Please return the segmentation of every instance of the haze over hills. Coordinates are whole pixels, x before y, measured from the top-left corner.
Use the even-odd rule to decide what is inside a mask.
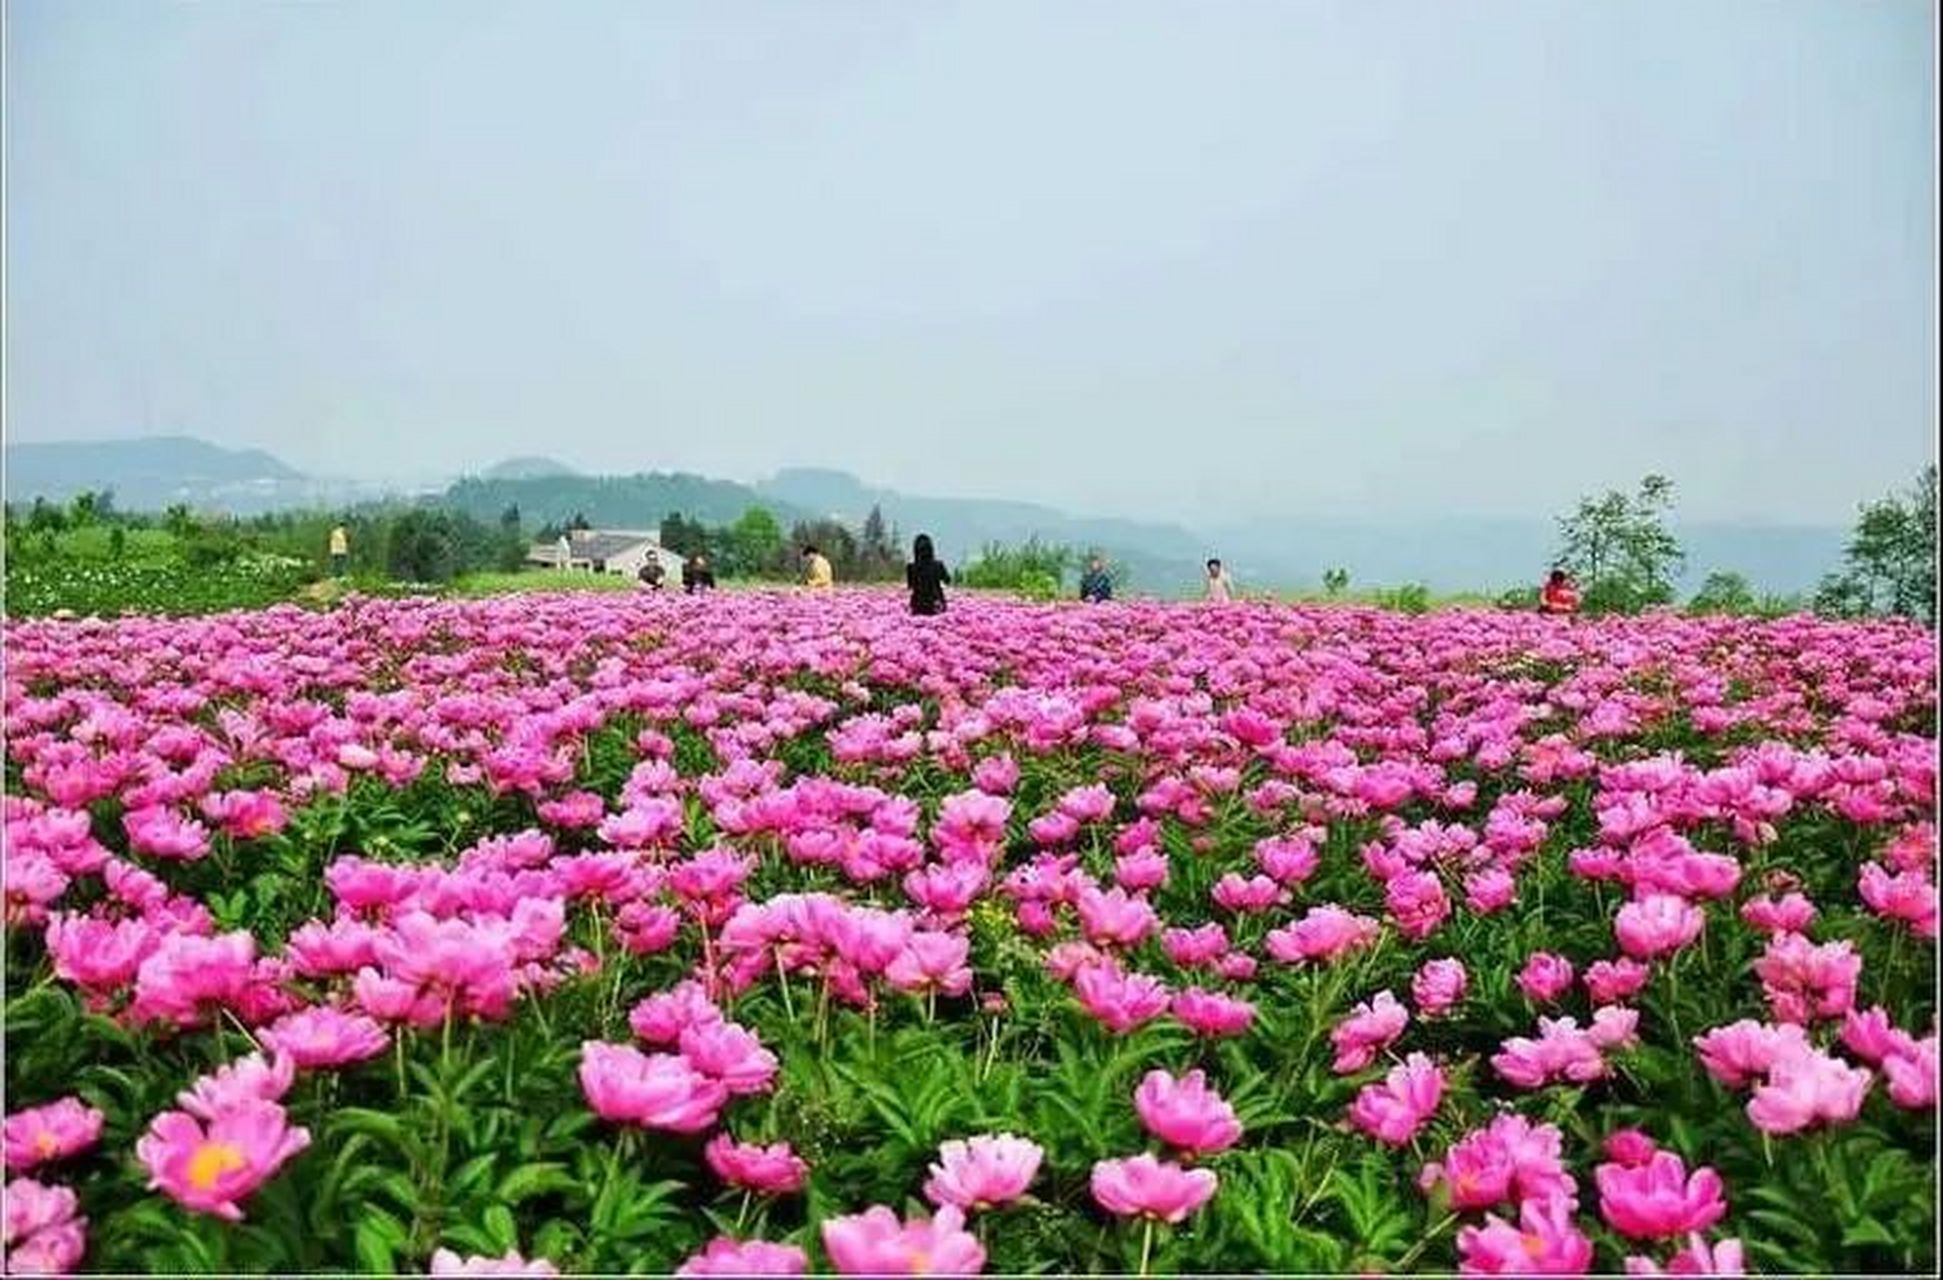
[[[877,486],[839,469],[789,467],[754,485],[684,473],[648,472],[625,476],[589,476],[546,456],[516,457],[440,486],[308,477],[261,450],[228,450],[191,437],[169,436],[114,442],[8,444],[5,451],[7,501],[63,500],[85,489],[111,489],[123,509],[159,509],[175,502],[241,514],[304,506],[345,504],[388,497],[436,498],[488,521],[516,504],[528,528],[581,513],[598,526],[652,528],[671,511],[720,525],[761,504],[787,526],[798,520],[832,516],[856,527],[875,505],[903,537],[929,531],[950,563],[961,563],[988,541],[1014,543],[1030,538],[1103,550],[1127,568],[1137,590],[1170,594],[1193,584],[1206,555],[1221,555],[1245,586],[1310,587],[1331,567],[1345,567],[1358,587],[1420,582],[1437,591],[1493,591],[1536,580],[1556,547],[1556,524],[1551,520],[1466,518],[1405,514],[1350,520],[1306,517],[1214,524],[1195,530],[1169,521],[1081,515],[1027,502],[915,495]],[[1809,525],[1768,526],[1680,520],[1671,521],[1688,552],[1687,591],[1713,570],[1738,570],[1764,591],[1805,591],[1838,562],[1847,530]]]

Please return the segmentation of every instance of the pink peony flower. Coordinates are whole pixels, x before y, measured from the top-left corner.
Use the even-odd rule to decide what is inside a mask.
[[[1163,983],[1147,974],[1124,974],[1117,967],[1103,963],[1092,963],[1079,968],[1073,979],[1075,993],[1082,1008],[1114,1034],[1123,1034],[1159,1015],[1169,1006],[1169,991]]]
[[[678,1043],[682,1058],[695,1070],[720,1082],[732,1096],[766,1092],[772,1085],[780,1065],[774,1054],[765,1048],[755,1034],[734,1023],[718,1021],[688,1027],[681,1032]]]
[[[954,1205],[967,1211],[988,1209],[1012,1202],[1024,1194],[1037,1172],[1045,1152],[1037,1143],[1006,1133],[948,1141],[941,1145],[938,1161],[932,1163],[923,1194],[936,1206]]]
[[[1933,1034],[1904,1048],[1899,1048],[1884,1057],[1881,1063],[1891,1101],[1906,1109],[1934,1109],[1937,1104],[1939,1080],[1938,1036]]]
[[[1213,1171],[1200,1168],[1190,1169],[1143,1154],[1127,1158],[1102,1160],[1094,1165],[1090,1180],[1093,1197],[1105,1210],[1120,1217],[1140,1217],[1167,1223],[1179,1223],[1204,1204],[1217,1191],[1218,1179]]]
[[[914,1218],[905,1223],[889,1208],[878,1204],[859,1214],[827,1219],[820,1225],[824,1249],[838,1273],[874,1276],[916,1274],[969,1275],[981,1272],[987,1255],[975,1237],[964,1230],[964,1212],[954,1204],[940,1208],[933,1219]]]
[[[671,989],[649,996],[636,1005],[629,1015],[629,1026],[637,1037],[650,1044],[667,1045],[676,1043],[684,1031],[693,1026],[712,1024],[723,1020],[722,1014],[699,982],[685,981]]]
[[[335,1068],[380,1056],[389,1046],[389,1039],[382,1025],[364,1015],[324,1006],[289,1013],[258,1033],[258,1041],[274,1053],[288,1057],[301,1069]]]
[[[1198,1035],[1213,1037],[1238,1035],[1248,1031],[1256,1015],[1255,1006],[1248,1001],[1190,986],[1174,997],[1171,1010],[1175,1018]]]
[[[1394,1146],[1406,1145],[1433,1115],[1443,1096],[1445,1081],[1443,1072],[1431,1059],[1420,1053],[1411,1053],[1403,1064],[1393,1068],[1382,1083],[1365,1086],[1352,1103],[1349,1113],[1350,1124],[1381,1142]]]
[[[1646,1133],[1634,1128],[1616,1130],[1603,1141],[1602,1150],[1607,1159],[1623,1167],[1644,1166],[1658,1150],[1657,1144]]]
[[[1575,974],[1572,964],[1564,958],[1547,952],[1536,952],[1531,955],[1516,981],[1521,990],[1534,1002],[1541,1005],[1553,1003],[1571,987]]]
[[[1631,958],[1594,961],[1587,969],[1583,980],[1593,1003],[1598,1006],[1623,1002],[1641,990],[1650,976],[1650,968]]]
[[[1178,1080],[1159,1068],[1147,1073],[1134,1093],[1134,1105],[1143,1125],[1151,1134],[1190,1156],[1203,1156],[1227,1149],[1240,1139],[1242,1129],[1231,1106],[1206,1084],[1204,1073],[1196,1068]]]
[[[590,1041],[583,1043],[579,1076],[583,1091],[592,1109],[604,1119],[681,1133],[697,1133],[712,1126],[730,1093],[724,1083],[694,1069],[683,1057],[667,1054],[646,1055],[631,1046]]]
[[[1377,921],[1353,914],[1339,906],[1327,904],[1312,909],[1294,924],[1273,931],[1266,936],[1266,949],[1271,957],[1284,963],[1337,959],[1374,942],[1381,928]]]
[[[1427,961],[1419,968],[1412,981],[1412,998],[1423,1017],[1436,1017],[1447,1013],[1463,999],[1468,985],[1468,974],[1461,960],[1446,958]]]
[[[238,1202],[253,1193],[287,1161],[310,1145],[308,1130],[288,1125],[285,1111],[277,1102],[243,1100],[204,1123],[184,1110],[159,1114],[136,1145],[136,1154],[150,1174],[149,1187],[161,1190],[188,1209],[238,1222],[244,1216]]]
[[[4,1162],[8,1171],[23,1171],[87,1150],[98,1141],[105,1118],[102,1112],[83,1103],[77,1097],[64,1097],[51,1103],[19,1111],[7,1116],[4,1123]]]
[[[1740,1088],[1756,1077],[1765,1076],[1782,1057],[1809,1051],[1810,1047],[1807,1037],[1800,1026],[1786,1023],[1772,1026],[1747,1019],[1713,1029],[1693,1039],[1703,1068],[1715,1079],[1729,1088]]]
[[[1702,1231],[1717,1223],[1727,1211],[1721,1179],[1712,1168],[1697,1168],[1690,1176],[1678,1155],[1660,1150],[1641,1164],[1602,1163],[1595,1171],[1601,1216],[1619,1233],[1633,1239],[1667,1238]]]
[[[1811,1048],[1783,1053],[1772,1065],[1767,1083],[1757,1087],[1746,1108],[1750,1120],[1765,1133],[1784,1136],[1822,1122],[1839,1123],[1854,1119],[1874,1077],[1867,1069],[1854,1068]]]
[[[428,1272],[431,1276],[532,1277],[551,1277],[559,1275],[557,1268],[545,1259],[526,1259],[515,1250],[509,1250],[505,1255],[496,1258],[481,1255],[461,1256],[448,1249],[440,1248],[432,1256]]]
[[[806,1180],[809,1168],[806,1162],[796,1156],[787,1141],[768,1145],[739,1143],[726,1133],[719,1133],[705,1145],[704,1156],[709,1168],[730,1185],[761,1194],[782,1195],[800,1190]]]
[[[1614,921],[1614,932],[1621,949],[1635,959],[1648,960],[1670,954],[1686,946],[1699,936],[1704,926],[1704,916],[1700,909],[1683,898],[1663,893],[1651,893],[1620,907]]]
[[[674,1274],[681,1277],[731,1277],[765,1275],[798,1276],[808,1272],[808,1259],[803,1250],[795,1246],[758,1240],[736,1241],[728,1237],[716,1237],[698,1253],[692,1255],[677,1268]]]
[[[1401,1035],[1409,1020],[1408,1010],[1387,990],[1378,993],[1372,1000],[1359,1004],[1331,1033],[1331,1040],[1337,1050],[1333,1070],[1338,1074],[1349,1074],[1364,1069],[1374,1061],[1377,1054]]]
[[[1630,1255],[1625,1262],[1625,1274],[1635,1276],[1738,1276],[1746,1274],[1741,1241],[1733,1238],[1724,1239],[1710,1247],[1698,1233],[1689,1236],[1687,1245],[1670,1257],[1663,1268],[1648,1258]]]
[[[4,1241],[0,1251],[0,1270],[9,1275],[63,1275],[76,1269],[86,1249],[86,1218],[78,1215],[78,1198],[70,1188],[45,1185],[25,1176],[8,1181],[0,1195],[0,1202],[4,1202]]]
[[[1864,901],[1878,916],[1907,924],[1920,937],[1934,939],[1938,936],[1939,902],[1937,887],[1923,871],[1909,871],[1891,874],[1877,862],[1864,863],[1859,874],[1859,892]]]
[[[1516,1228],[1495,1215],[1487,1215],[1484,1225],[1462,1227],[1457,1238],[1461,1275],[1509,1274],[1560,1275],[1584,1274],[1591,1268],[1592,1244],[1572,1222],[1572,1203],[1561,1196],[1543,1200],[1531,1199],[1522,1203]]]

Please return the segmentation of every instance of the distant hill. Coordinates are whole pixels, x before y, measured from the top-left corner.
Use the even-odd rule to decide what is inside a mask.
[[[230,450],[187,436],[162,436],[106,441],[7,444],[5,451],[5,495],[8,502],[30,502],[36,497],[62,502],[81,492],[111,490],[117,503],[125,509],[161,509],[177,502],[246,514],[314,500],[323,485],[261,450]]]
[[[553,458],[535,455],[509,458],[479,472],[481,480],[523,480],[578,476],[582,474],[576,469]]]
[[[626,476],[553,476],[517,479],[466,477],[445,490],[444,502],[484,520],[497,520],[508,507],[518,506],[523,522],[530,528],[582,514],[596,527],[655,529],[662,517],[675,511],[711,524],[730,523],[752,506],[765,506],[786,525],[809,514],[793,505],[774,501],[741,484],[684,473],[653,472]]]

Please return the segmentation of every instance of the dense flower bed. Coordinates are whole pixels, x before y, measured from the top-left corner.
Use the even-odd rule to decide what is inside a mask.
[[[909,619],[891,596],[523,597],[480,602],[375,601],[184,620],[10,624],[6,635],[7,1269],[572,1271],[1391,1270],[1541,1271],[1925,1270],[1934,1264],[1936,662],[1929,634],[1900,626],[1659,618],[1572,624],[1517,614],[964,602],[941,619]]]

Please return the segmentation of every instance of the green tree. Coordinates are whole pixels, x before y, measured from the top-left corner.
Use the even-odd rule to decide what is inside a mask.
[[[72,498],[70,504],[70,523],[77,528],[87,527],[96,523],[102,515],[101,496],[92,491],[82,491]]]
[[[662,518],[659,528],[661,544],[670,551],[685,557],[697,554],[708,554],[711,549],[709,532],[700,520],[688,519],[678,512],[672,512]]]
[[[1065,579],[1080,559],[1072,547],[1041,542],[1036,536],[1015,547],[989,541],[958,576],[959,583],[968,587],[1010,591],[1035,599],[1051,600],[1063,596]]]
[[[1618,490],[1582,498],[1573,512],[1560,518],[1560,548],[1556,561],[1575,575],[1581,583],[1583,606],[1588,612],[1632,612],[1673,601],[1673,580],[1684,566],[1685,553],[1664,522],[1673,504],[1673,483],[1655,473],[1644,477],[1632,495]]]
[[[1339,597],[1348,589],[1350,582],[1350,575],[1348,570],[1339,567],[1326,570],[1322,577],[1322,583],[1325,594],[1331,598]]]
[[[386,552],[386,571],[392,578],[410,582],[442,583],[450,580],[460,570],[462,562],[461,541],[452,516],[447,512],[429,508],[406,512],[391,525]]]
[[[1730,614],[1743,615],[1759,612],[1761,606],[1748,579],[1740,573],[1731,571],[1716,571],[1709,574],[1687,603],[1687,612],[1701,615]]]
[[[773,514],[763,507],[756,506],[748,509],[724,531],[722,539],[727,571],[746,576],[773,576],[783,572],[786,552],[782,527]]]
[[[1824,577],[1815,599],[1816,611],[1846,617],[1902,616],[1936,625],[1937,468],[1933,463],[1922,471],[1909,491],[1862,505],[1844,557],[1843,569]]]

